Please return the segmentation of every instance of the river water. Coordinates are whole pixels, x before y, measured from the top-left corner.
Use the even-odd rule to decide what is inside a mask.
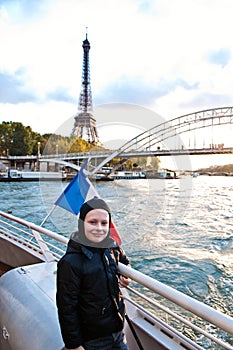
[[[107,201],[112,211],[113,219],[121,235],[123,242],[123,247],[130,257],[132,266],[164,283],[198,299],[228,314],[233,316],[233,191],[233,177],[201,176],[194,178],[188,176],[180,179],[168,180],[151,179],[129,180],[116,180],[112,182],[93,183],[101,197]],[[6,211],[10,210],[12,214],[35,223],[40,224],[47,214],[53,207],[54,203],[67,184],[60,182],[32,182],[30,183],[0,183],[1,202],[0,206],[1,210]],[[50,218],[44,226],[67,236],[77,228],[77,219],[62,208],[56,208]]]

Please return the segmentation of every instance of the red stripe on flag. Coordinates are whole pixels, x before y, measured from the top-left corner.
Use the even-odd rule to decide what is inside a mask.
[[[117,242],[119,246],[123,243],[122,242],[120,235],[117,230],[113,222],[111,220],[110,227],[110,237]]]

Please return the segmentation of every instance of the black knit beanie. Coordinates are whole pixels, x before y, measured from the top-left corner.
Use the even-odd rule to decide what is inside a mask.
[[[84,221],[85,217],[89,211],[93,210],[94,209],[101,209],[106,210],[109,214],[109,223],[111,220],[111,212],[109,207],[106,202],[102,199],[97,197],[95,197],[86,202],[81,206],[80,211],[79,219],[83,221]]]

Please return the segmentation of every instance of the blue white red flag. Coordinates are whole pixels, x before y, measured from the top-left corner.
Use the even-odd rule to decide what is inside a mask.
[[[97,193],[92,185],[90,181],[86,176],[84,172],[84,168],[86,167],[88,160],[87,160],[80,169],[78,173],[72,180],[68,185],[63,192],[56,201],[55,205],[59,206],[67,210],[76,215],[78,214],[83,203],[95,196],[99,197]]]
[[[78,215],[81,207],[83,203],[96,196],[96,197],[100,198],[100,197],[88,178],[87,177],[84,172],[84,170],[87,164],[88,160],[87,160],[80,169],[78,173],[72,180],[68,185],[63,192],[56,201],[55,205],[59,206],[75,215]],[[113,222],[111,222],[110,229],[110,236],[120,245],[122,242],[119,234]]]

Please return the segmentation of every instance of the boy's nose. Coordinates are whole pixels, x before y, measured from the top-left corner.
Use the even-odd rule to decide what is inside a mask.
[[[100,230],[102,229],[102,225],[100,221],[98,224],[97,222],[97,229]]]

